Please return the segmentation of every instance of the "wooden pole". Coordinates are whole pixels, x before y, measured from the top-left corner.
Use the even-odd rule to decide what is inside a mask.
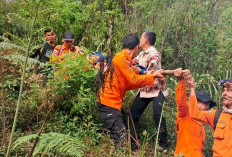
[[[160,72],[162,73],[160,74],[165,75],[174,75],[174,71],[176,70],[164,70]],[[182,70],[182,73],[190,73],[190,71],[186,69],[187,70]]]

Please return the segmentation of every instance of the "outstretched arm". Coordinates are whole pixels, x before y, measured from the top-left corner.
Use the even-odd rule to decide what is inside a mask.
[[[185,79],[190,89],[189,106],[189,113],[190,115],[193,119],[201,122],[212,126],[213,128],[213,123],[215,114],[215,110],[214,112],[210,111],[201,111],[198,107],[196,95],[195,90],[195,86],[193,77],[190,75],[186,77],[185,78]]]
[[[184,118],[187,114],[188,116],[189,112],[188,110],[189,110],[187,101],[186,86],[186,82],[183,77],[182,72],[181,73],[182,69],[181,68],[174,70],[174,76],[178,78],[178,84],[176,88],[175,99],[176,99],[177,109],[177,118]]]
[[[154,78],[162,78],[163,76],[161,73],[161,71],[157,71],[153,73],[146,75],[137,75],[134,71],[130,65],[127,61],[125,56],[119,55],[114,57],[113,62],[116,71],[120,72],[121,74],[129,84],[128,85],[129,89],[135,89],[143,87],[147,85],[151,85],[150,86],[154,85]]]
[[[186,86],[186,82],[183,80],[179,80],[178,82],[178,86],[176,87],[176,91],[175,96],[177,108],[177,117],[182,118],[184,118],[187,114],[188,116],[189,111],[187,110],[189,110],[187,101]]]

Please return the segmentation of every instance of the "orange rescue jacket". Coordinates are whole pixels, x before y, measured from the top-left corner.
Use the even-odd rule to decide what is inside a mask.
[[[50,59],[50,62],[53,63],[56,61],[61,62],[68,53],[69,55],[69,57],[73,57],[73,56],[78,54],[74,52],[76,51],[75,47],[71,46],[73,47],[71,49],[65,48],[67,47],[63,44],[64,45],[57,45],[54,49],[54,50]]]
[[[75,53],[76,50],[74,46],[73,45],[71,49],[65,48],[67,47],[63,44],[64,45],[58,45],[55,47],[50,59],[50,62],[53,63],[58,62],[58,63],[62,62],[60,63],[65,63],[64,58],[68,56],[69,57],[72,59],[75,57],[73,56],[77,56],[77,53]],[[68,75],[66,74],[65,73],[63,77],[66,81],[68,79]],[[56,74],[56,75],[60,75],[59,71],[61,70],[59,69],[57,69]],[[69,69],[67,68],[63,71],[68,71]]]
[[[176,124],[177,140],[176,149],[174,155],[176,157],[176,156],[180,156],[180,154],[185,157],[205,157],[202,153],[203,147],[204,147],[205,135],[205,131],[202,123],[192,120],[189,113],[189,109],[187,101],[186,86],[186,85],[185,81],[178,81],[178,85],[176,88],[176,95],[175,93],[177,107]],[[195,103],[197,103],[197,100],[195,100]]]
[[[121,52],[116,53],[112,61],[113,67],[114,65],[113,80],[111,86],[110,83],[110,75],[109,73],[107,77],[106,75],[106,79],[104,87],[104,92],[101,88],[99,95],[100,93],[100,99],[97,101],[104,105],[117,109],[121,112],[122,102],[122,101],[125,95],[126,91],[143,87],[146,85],[154,85],[154,76],[152,75],[137,75],[134,71],[132,67],[131,59],[128,52],[126,50],[122,50]]]
[[[232,157],[232,114],[222,111],[217,123],[216,128],[213,135],[214,139],[213,152],[213,157]],[[216,111],[217,110],[207,111],[209,112],[201,111],[199,110],[197,106],[196,100],[196,96],[191,96],[189,102],[189,111],[192,118],[201,122],[210,125],[213,129],[214,125],[214,119]]]

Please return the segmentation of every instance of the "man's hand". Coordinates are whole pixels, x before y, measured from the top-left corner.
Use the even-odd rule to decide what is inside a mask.
[[[80,51],[80,47],[78,46],[73,47],[75,48],[75,52],[79,52]]]
[[[144,74],[149,75],[151,75],[152,73],[152,75],[156,72],[153,70],[149,71],[145,71]]]
[[[147,68],[148,71],[153,65],[154,64],[150,62]]]
[[[179,69],[175,69],[174,72],[174,76],[178,78],[179,79],[183,79],[182,70],[182,68],[177,68]]]
[[[79,46],[75,46],[75,52],[77,55],[78,56],[83,54],[83,52],[81,52],[81,48]]]
[[[184,77],[188,76],[190,73],[190,71],[188,70],[182,70],[182,68],[178,68],[174,70],[174,76],[178,78],[178,80],[184,80]]]
[[[151,74],[156,78],[160,78],[164,77],[161,72],[164,70],[159,70],[157,71],[151,71],[152,73]]]
[[[156,78],[157,78],[160,83],[160,84],[164,84],[165,83],[165,79],[164,75],[161,74],[162,70],[156,71],[152,70],[150,71],[145,71],[146,76],[147,75],[150,74],[154,76]]]
[[[190,71],[188,70],[182,70],[182,74],[184,77],[190,75]]]
[[[191,90],[192,87],[194,90],[195,86],[194,79],[191,75],[188,75],[184,77],[184,80],[186,80],[186,82]]]

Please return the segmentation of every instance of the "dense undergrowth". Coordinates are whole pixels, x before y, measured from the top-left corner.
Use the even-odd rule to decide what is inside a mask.
[[[140,119],[138,132],[140,143],[145,148],[132,152],[129,147],[116,149],[103,128],[99,115],[96,109],[95,80],[98,71],[90,68],[85,58],[88,54],[96,50],[112,54],[120,50],[123,36],[134,31],[139,35],[146,29],[155,31],[157,35],[156,47],[162,54],[163,69],[173,69],[180,67],[189,69],[197,82],[197,90],[207,90],[220,107],[221,103],[220,97],[221,89],[216,86],[216,82],[221,79],[232,78],[232,5],[230,0],[215,1],[209,0],[204,1],[198,0],[188,1],[152,0],[144,1],[140,0],[116,1],[107,0],[103,1],[99,0],[81,0],[77,1],[69,0],[46,1],[42,0],[42,2],[33,34],[33,39],[30,51],[40,46],[43,36],[44,28],[53,27],[57,33],[57,44],[61,44],[61,39],[64,31],[70,30],[75,33],[76,45],[82,46],[84,54],[74,59],[56,65],[56,69],[60,69],[57,73],[53,64],[40,64],[39,70],[34,65],[39,62],[34,59],[29,59],[27,69],[22,99],[11,156],[26,156],[30,151],[41,126],[51,105],[56,105],[50,114],[34,153],[35,156],[86,156],[103,157],[114,156],[118,157],[127,156],[154,156],[155,141],[157,131],[155,128],[150,105]],[[1,88],[3,95],[1,93],[1,107],[0,126],[3,126],[4,120],[3,111],[5,115],[6,130],[1,127],[0,138],[3,139],[5,131],[6,142],[0,139],[0,156],[5,154],[12,126],[18,95],[23,66],[25,59],[26,46],[29,39],[29,31],[34,15],[34,10],[38,1],[31,0],[13,1],[0,1],[0,68]],[[157,156],[173,156],[176,142],[175,124],[176,106],[174,97],[177,80],[172,76],[166,77],[169,94],[165,101],[164,114],[167,120],[169,147],[168,153],[162,153],[158,152]],[[204,153],[206,157],[212,156],[212,129],[206,128],[206,143]],[[128,108],[132,103],[137,91],[129,91],[123,102],[125,114],[128,114]],[[64,75],[68,75],[68,79],[64,79]],[[5,102],[3,107],[3,98]]]

